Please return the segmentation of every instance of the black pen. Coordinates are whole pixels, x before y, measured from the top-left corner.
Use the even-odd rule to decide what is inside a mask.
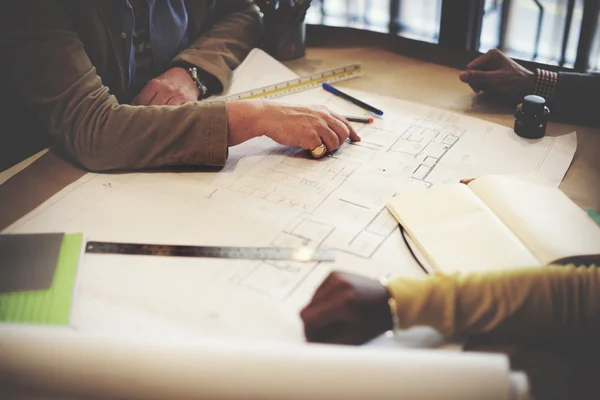
[[[383,111],[365,103],[347,94],[340,91],[331,85],[327,83],[322,83],[322,87],[327,91],[335,95],[345,99],[362,108],[375,114],[380,116],[384,114]]]

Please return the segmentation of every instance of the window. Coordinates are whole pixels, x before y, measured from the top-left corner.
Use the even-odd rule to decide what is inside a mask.
[[[456,16],[464,11],[465,17],[459,19],[466,21],[473,17],[466,15],[476,9],[475,23],[469,25],[467,35],[475,35],[480,32],[479,40],[464,39],[467,49],[484,52],[492,48],[499,48],[514,57],[546,64],[573,67],[580,70],[600,68],[600,33],[598,29],[600,22],[600,1],[596,0],[314,0],[307,16],[307,23],[350,27],[388,33],[422,41],[437,43],[440,37],[440,26],[446,12],[446,20],[457,21]],[[469,49],[469,43],[477,44]]]

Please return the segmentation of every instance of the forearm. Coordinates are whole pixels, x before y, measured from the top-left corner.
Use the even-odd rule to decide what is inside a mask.
[[[108,92],[108,88],[95,84],[91,78],[87,83],[91,88],[81,88],[82,97],[74,95],[65,98],[62,104],[53,106],[48,112],[44,112],[44,106],[40,107],[44,121],[55,143],[64,149],[80,164],[87,169],[98,171],[121,169],[136,169],[177,165],[199,165],[222,166],[226,163],[228,126],[226,106],[222,103],[191,102],[179,107],[158,106],[140,107],[119,104]]]
[[[230,0],[226,1],[218,1],[214,13],[216,20],[207,32],[205,32],[185,50],[174,59],[174,63],[183,62],[192,64],[216,78],[220,86],[217,90],[226,90],[231,82],[232,71],[239,65],[253,48],[260,46],[263,32],[261,17],[258,9],[251,0]]]
[[[440,274],[419,280],[402,278],[391,282],[389,287],[398,304],[400,324],[404,328],[419,325],[432,326],[445,335],[489,333],[504,337],[587,337],[600,335],[600,267],[582,268],[549,266],[549,267],[471,274],[444,275]]]

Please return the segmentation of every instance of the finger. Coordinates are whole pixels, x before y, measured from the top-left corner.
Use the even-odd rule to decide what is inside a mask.
[[[324,301],[327,301],[331,294],[336,292],[336,289],[340,288],[340,279],[337,272],[330,273],[316,290],[311,300],[311,305],[316,305]]]
[[[311,154],[314,158],[318,159],[323,157],[326,155],[327,151],[325,144],[321,143],[319,146],[313,149],[311,149]]]
[[[345,336],[348,336],[348,331],[352,331],[349,325],[341,321],[335,321],[314,331],[305,331],[305,334],[307,341],[315,343],[342,344]]]
[[[475,93],[479,93],[481,89],[480,87],[471,83],[469,83],[469,79],[471,71],[462,71],[459,75],[459,79],[463,82],[468,84],[470,87]]]
[[[327,119],[328,126],[337,136],[339,144],[335,149],[330,149],[330,151],[335,151],[345,143],[349,136],[350,131],[346,124],[336,118],[332,116]]]
[[[161,106],[166,105],[168,100],[172,97],[170,94],[164,94],[160,92],[157,92],[148,105],[157,106]]]
[[[151,101],[154,96],[157,92],[157,90],[152,83],[148,83],[138,94],[134,99],[131,104],[138,105],[148,105]]]
[[[305,336],[310,340],[320,337],[323,337],[327,332],[331,330],[331,326],[345,322],[347,312],[344,303],[340,298],[336,298],[318,305],[310,305],[301,312],[301,317],[304,323]]]
[[[180,97],[170,97],[165,104],[171,106],[178,106],[186,103],[186,100]]]
[[[360,141],[360,137],[348,120],[342,116],[337,113],[331,111],[331,115],[346,126],[348,129],[349,137],[351,141]]]
[[[462,71],[461,73],[460,71],[459,78],[460,80],[465,83],[468,83],[469,73],[469,71]]]
[[[468,71],[468,75],[467,82],[473,87],[479,89],[484,89],[488,87],[492,86],[497,83],[497,73],[494,71],[480,71],[474,70],[472,71]]]
[[[320,343],[338,344],[345,345],[360,345],[374,338],[377,335],[371,334],[365,334],[362,329],[354,324],[347,323],[343,324],[338,323],[326,331],[319,334],[318,338]]]
[[[325,125],[319,129],[318,133],[322,141],[326,148],[327,152],[332,151],[336,149],[340,146],[340,140],[338,136],[328,125]]]
[[[472,89],[474,93],[479,94],[482,89],[481,87],[471,84],[469,84],[470,88]]]
[[[308,305],[300,312],[300,316],[306,327],[314,330],[324,326],[334,320],[339,320],[341,315],[345,314],[345,305],[346,301],[343,295],[329,298],[327,301],[323,301],[318,304],[312,302]]]
[[[466,69],[484,69],[489,68],[489,65],[493,63],[499,56],[500,52],[496,50],[490,50],[481,56],[472,61],[467,65]]]

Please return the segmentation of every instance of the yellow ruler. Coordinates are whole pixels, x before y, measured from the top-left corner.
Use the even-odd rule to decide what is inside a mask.
[[[272,85],[220,98],[218,100],[224,101],[266,98],[276,98],[300,92],[319,87],[323,83],[332,83],[346,80],[362,76],[363,74],[360,64],[353,64],[330,70]]]

